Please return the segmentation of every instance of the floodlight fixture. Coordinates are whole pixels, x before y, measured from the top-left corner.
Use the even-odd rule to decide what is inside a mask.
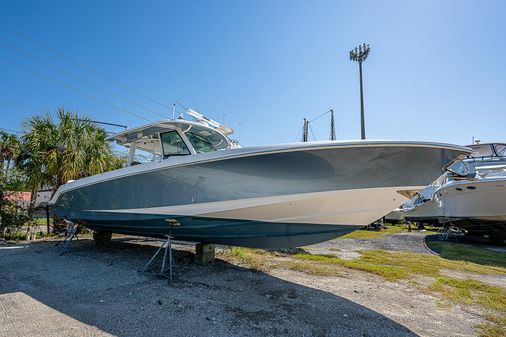
[[[356,47],[349,52],[349,56],[351,61],[358,62],[359,66],[360,86],[360,91],[361,113],[361,139],[365,139],[365,122],[364,109],[363,92],[362,69],[362,62],[366,60],[369,54],[370,48],[369,44],[364,43]]]

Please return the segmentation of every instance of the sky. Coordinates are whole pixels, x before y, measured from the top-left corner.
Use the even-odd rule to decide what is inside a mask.
[[[359,44],[368,43],[372,50],[363,65],[367,139],[423,140],[469,145],[474,137],[482,141],[505,141],[506,111],[506,36],[506,1],[297,1],[293,0],[191,1],[16,1],[0,0],[0,128],[22,130],[24,121],[31,116],[64,107],[95,120],[123,124],[133,127],[172,116],[172,105],[177,100],[177,111],[187,106],[235,129],[234,137],[244,146],[261,145],[300,141],[304,117],[312,119],[334,108],[338,140],[358,139],[360,135],[360,110],[358,64],[349,61],[349,51]],[[310,124],[310,139],[326,140],[329,136],[329,117],[325,116]],[[106,127],[110,131],[121,131],[113,127]]]

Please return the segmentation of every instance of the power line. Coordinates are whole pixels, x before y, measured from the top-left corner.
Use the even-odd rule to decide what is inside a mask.
[[[25,105],[14,100],[3,97],[0,97],[0,101],[6,101],[14,105],[27,110],[31,111],[35,113],[36,113],[40,112],[38,110],[31,107]]]
[[[0,130],[2,130],[12,133],[21,134],[21,132],[19,131],[9,129],[0,127]]]
[[[317,140],[317,137],[316,137],[314,132],[313,129],[310,124],[308,124],[309,128],[309,129],[311,132],[315,141]]]
[[[126,102],[148,111],[152,113],[161,117],[165,118],[167,117],[151,109],[146,107],[116,93],[102,87],[79,77],[70,72],[60,68],[26,52],[11,46],[0,41],[0,46],[7,48],[17,53],[34,60],[70,77],[86,84],[104,92],[112,96],[115,96],[120,98]]]
[[[301,128],[299,131],[299,132],[296,137],[294,141],[295,142],[296,142],[301,139],[298,137],[300,137],[302,133],[304,128]]]
[[[97,101],[105,105],[115,108],[116,110],[117,106],[106,101],[86,93],[79,89],[73,87],[65,82],[54,79],[46,75],[37,72],[30,68],[20,64],[7,58],[1,57],[0,58],[9,63],[18,67],[47,80],[58,84],[89,98]],[[122,110],[134,116],[149,122],[153,121],[142,116],[125,109]]]
[[[317,120],[331,112],[331,110],[329,110],[324,113],[318,116],[317,117],[310,120],[308,121],[311,122],[315,121]]]
[[[42,43],[19,32],[13,29],[2,24],[0,24],[0,28],[2,28],[7,31],[25,40],[42,48],[47,51],[75,65],[93,73],[98,76],[119,86],[144,98],[152,102],[169,109],[172,108],[168,105],[160,102],[142,93],[141,92],[113,79],[107,75],[92,68],[91,67],[79,62],[74,59],[63,54],[47,46]]]

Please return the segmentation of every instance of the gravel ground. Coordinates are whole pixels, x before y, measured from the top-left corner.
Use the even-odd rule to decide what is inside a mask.
[[[412,232],[410,233],[398,233],[391,235],[384,235],[383,237],[375,239],[360,239],[356,238],[336,239],[328,241],[305,248],[308,252],[315,254],[324,254],[330,252],[336,253],[342,257],[348,257],[353,258],[359,255],[356,252],[363,250],[379,249],[393,251],[403,251],[427,254],[434,254],[426,245],[425,242],[426,232]]]
[[[192,263],[191,246],[176,246],[176,280],[172,283],[152,273],[142,274],[137,272],[155,251],[155,243],[126,238],[115,239],[110,248],[94,248],[90,240],[82,240],[73,244],[70,254],[59,257],[53,247],[55,242],[42,242],[14,245],[0,244],[0,336],[220,336],[445,336],[468,336],[476,334],[472,327],[481,321],[479,313],[456,306],[444,309],[438,307],[436,299],[415,289],[407,283],[391,283],[373,275],[352,270],[342,277],[318,277],[281,269],[268,273],[254,272],[219,259],[212,265],[199,266]],[[396,235],[397,239],[365,240],[358,245],[359,249],[380,248],[374,245],[386,245],[392,249],[409,246],[416,250],[422,250],[421,246],[405,243],[421,241],[418,236]],[[332,248],[356,250],[357,244],[344,239],[313,246],[309,250],[321,251]]]

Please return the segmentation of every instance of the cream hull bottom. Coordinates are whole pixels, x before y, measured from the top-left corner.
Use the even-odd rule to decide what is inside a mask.
[[[289,195],[214,202],[174,206],[147,208],[110,210],[106,212],[137,214],[191,216],[196,216],[220,219],[236,219],[280,223],[292,223],[342,225],[352,225],[363,226],[372,223],[400,205],[408,199],[396,192],[400,190],[420,190],[422,186],[408,186],[406,187],[391,187],[358,189],[296,194]],[[100,210],[88,210],[95,212],[100,212]]]

